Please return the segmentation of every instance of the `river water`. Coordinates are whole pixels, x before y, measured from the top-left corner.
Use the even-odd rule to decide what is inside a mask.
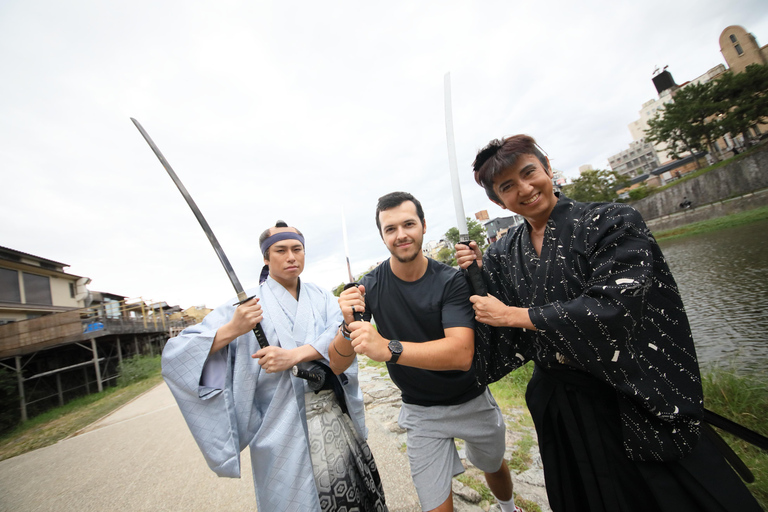
[[[696,235],[659,242],[679,287],[690,322],[700,363],[703,369],[715,365],[731,368],[743,374],[768,372],[768,220],[700,235]]]

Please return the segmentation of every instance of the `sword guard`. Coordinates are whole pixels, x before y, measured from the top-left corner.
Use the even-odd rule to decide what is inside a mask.
[[[247,298],[233,304],[233,306],[237,306],[241,305],[257,296],[254,295]]]

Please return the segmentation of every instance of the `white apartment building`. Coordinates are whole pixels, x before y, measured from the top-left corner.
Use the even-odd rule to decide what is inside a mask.
[[[607,158],[612,170],[620,174],[633,178],[645,174],[659,167],[660,163],[657,154],[653,145],[641,139],[630,142],[629,148]]]

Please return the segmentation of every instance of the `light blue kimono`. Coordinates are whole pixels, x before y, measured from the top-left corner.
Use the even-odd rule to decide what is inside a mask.
[[[267,374],[251,355],[260,349],[252,331],[239,337],[223,349],[208,357],[217,329],[229,321],[235,309],[234,299],[210,313],[202,323],[189,327],[166,344],[162,359],[163,376],[177,401],[187,423],[210,468],[223,477],[240,477],[240,452],[250,445],[258,510],[291,512],[321,510],[309,451],[304,394],[309,390],[305,381],[293,376],[290,371]],[[270,277],[258,289],[248,290],[248,295],[258,296],[263,309],[262,327],[270,344],[289,349],[308,344],[314,347],[328,365],[328,349],[342,320],[336,298],[330,293],[310,283],[301,282],[299,300],[295,300],[290,293]],[[355,360],[345,373],[347,377],[344,387],[347,406],[355,428],[364,439],[368,436],[364,423],[364,409]]]

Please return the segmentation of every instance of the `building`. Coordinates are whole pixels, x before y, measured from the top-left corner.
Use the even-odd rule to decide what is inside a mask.
[[[519,225],[523,223],[523,217],[514,213],[512,216],[504,217],[498,217],[487,221],[483,223],[486,231],[489,242],[495,242],[505,234],[511,228]]]
[[[721,33],[719,41],[722,55],[728,65],[728,68],[735,73],[740,73],[744,71],[748,65],[755,64],[764,65],[768,64],[768,45],[760,47],[753,35],[740,26],[729,26]]]
[[[0,366],[13,372],[18,388],[18,420],[26,421],[29,416],[56,405],[62,405],[69,399],[96,391],[115,383],[120,374],[123,359],[142,354],[153,355],[159,353],[170,334],[188,325],[185,320],[171,321],[166,314],[173,309],[164,302],[147,302],[142,299],[128,299],[117,294],[88,291],[89,278],[66,273],[67,264],[0,246]]]
[[[75,310],[90,305],[91,295],[86,286],[91,282],[89,278],[66,273],[67,264],[4,247],[0,247],[0,324],[36,318],[53,313]]]
[[[655,117],[659,112],[663,111],[664,105],[673,102],[675,93],[680,89],[692,84],[704,83],[716,78],[726,71],[725,65],[719,64],[703,74],[681,85],[676,84],[670,72],[665,68],[653,76],[652,80],[657,91],[658,97],[645,102],[639,112],[639,118],[628,125],[633,141],[638,142],[644,141],[646,131],[649,127],[648,122]],[[667,152],[665,143],[657,143],[653,145],[658,162],[664,164],[672,161],[672,156]],[[631,147],[627,151],[631,152]]]
[[[653,145],[644,141],[644,139],[631,141],[629,148],[609,157],[608,160],[611,169],[621,175],[632,178],[648,173],[659,166],[660,164],[657,154]]]
[[[425,244],[422,250],[424,255],[432,259],[438,259],[438,255],[441,250],[445,248],[453,249],[447,241],[443,239],[437,241],[430,241]]]

